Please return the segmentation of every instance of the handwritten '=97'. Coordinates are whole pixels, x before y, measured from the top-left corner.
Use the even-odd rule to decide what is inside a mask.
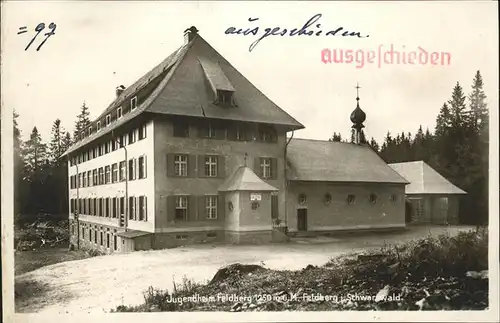
[[[50,37],[55,34],[55,31],[57,26],[54,22],[50,23],[48,27],[51,30],[43,35],[47,36],[46,37],[40,44],[36,49],[38,51],[48,39]],[[45,23],[41,23],[36,26],[35,31],[36,33],[27,46],[26,45],[25,51],[28,50],[28,49],[35,40],[40,33],[45,29]],[[20,34],[28,32],[26,27],[25,26],[19,28],[19,32],[16,34]]]

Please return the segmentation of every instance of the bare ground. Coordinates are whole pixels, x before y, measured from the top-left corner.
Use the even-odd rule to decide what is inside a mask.
[[[436,235],[446,232],[453,234],[465,230],[470,230],[471,227],[412,227],[404,232],[379,234],[348,235],[337,238],[324,237],[312,238],[295,238],[290,243],[253,246],[218,245],[200,245],[170,249],[119,254],[65,262],[40,268],[31,272],[16,276],[16,312],[59,313],[87,313],[106,312],[119,305],[135,305],[143,302],[142,292],[150,286],[161,289],[172,289],[174,280],[179,283],[184,276],[199,282],[209,281],[219,268],[236,262],[250,264],[258,264],[270,269],[289,270],[301,269],[310,264],[316,266],[324,265],[330,258],[346,253],[380,247],[385,243],[392,244],[411,240],[431,234]]]

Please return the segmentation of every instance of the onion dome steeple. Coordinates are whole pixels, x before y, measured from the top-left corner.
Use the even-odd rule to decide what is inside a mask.
[[[363,123],[366,119],[366,115],[364,111],[360,109],[359,102],[359,90],[360,88],[358,83],[356,87],[357,91],[357,98],[356,96],[357,105],[353,112],[351,113],[350,118],[351,122],[353,123],[352,127],[355,131],[355,142],[356,144],[360,144],[361,140],[361,132],[364,127]]]

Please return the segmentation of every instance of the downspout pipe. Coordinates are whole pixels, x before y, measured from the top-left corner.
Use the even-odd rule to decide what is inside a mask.
[[[288,203],[288,187],[287,166],[287,148],[294,135],[294,131],[293,130],[291,136],[288,140],[285,145],[284,152],[284,159],[285,165],[284,169],[285,183],[285,225],[288,232],[288,211],[287,207]]]

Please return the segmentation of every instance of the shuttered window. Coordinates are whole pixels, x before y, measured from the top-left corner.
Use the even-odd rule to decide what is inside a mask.
[[[147,221],[147,205],[146,196],[140,196],[139,199],[139,221]]]
[[[146,156],[140,156],[138,160],[138,178],[141,179],[146,178]]]
[[[180,154],[167,154],[167,176],[172,177],[196,177],[196,155]]]
[[[188,196],[176,196],[175,199],[175,220],[182,221],[184,221],[188,219]]]

